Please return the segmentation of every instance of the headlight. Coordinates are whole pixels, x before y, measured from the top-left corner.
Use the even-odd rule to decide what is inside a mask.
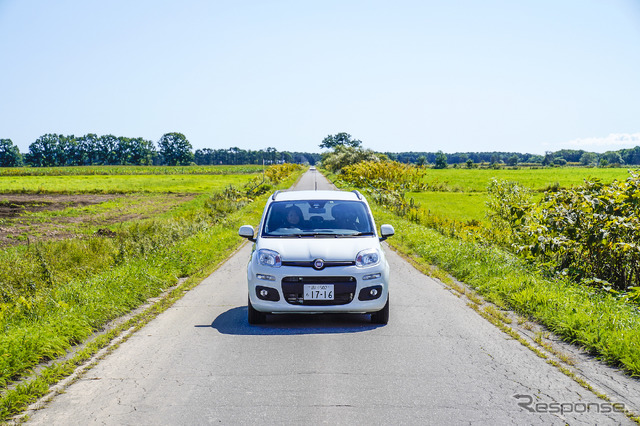
[[[380,259],[380,255],[377,249],[368,249],[362,251],[357,254],[356,259],[356,266],[361,267],[369,266],[373,266],[379,263]]]
[[[260,265],[274,267],[281,267],[281,258],[278,252],[270,250],[264,249],[260,249],[257,254],[258,258],[258,262]]]

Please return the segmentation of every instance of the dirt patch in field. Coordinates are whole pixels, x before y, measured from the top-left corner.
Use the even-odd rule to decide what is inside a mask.
[[[193,194],[164,194],[153,197],[148,195],[78,194],[73,195],[51,194],[0,194],[0,247],[56,239],[74,238],[86,234],[85,229],[111,225],[128,221],[144,219],[168,210],[195,197]],[[38,215],[39,212],[61,211],[65,209],[92,206],[119,198],[129,198],[131,202],[120,208],[108,209],[99,213],[79,213],[71,215]],[[102,235],[108,233],[112,237],[112,232],[102,228]]]
[[[16,217],[26,212],[48,211],[61,210],[70,207],[84,206],[98,204],[118,197],[114,195],[54,195],[32,194],[5,194],[0,196],[0,218],[9,218]]]

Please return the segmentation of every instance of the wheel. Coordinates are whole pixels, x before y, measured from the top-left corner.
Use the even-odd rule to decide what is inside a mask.
[[[262,324],[266,322],[266,314],[255,309],[253,307],[249,299],[248,302],[248,323],[253,325],[258,324]]]
[[[380,311],[372,313],[371,316],[371,322],[374,324],[387,324],[389,319],[389,297],[388,295],[387,300],[387,301],[384,307]]]

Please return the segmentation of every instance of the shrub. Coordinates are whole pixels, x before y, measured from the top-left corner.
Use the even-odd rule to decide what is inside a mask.
[[[379,163],[387,158],[382,154],[378,154],[369,149],[363,149],[358,147],[344,146],[337,146],[334,151],[324,154],[322,158],[322,163],[323,167],[335,173],[336,173],[348,166],[363,162],[372,163]]]
[[[422,168],[396,162],[386,162],[366,161],[344,167],[340,176],[341,179],[351,185],[363,188],[368,188],[373,187],[386,190],[413,191],[420,191],[428,189],[428,185],[422,182],[426,172]]]
[[[545,193],[544,198],[537,204],[530,204],[519,197],[515,187],[505,183],[496,183],[490,193],[489,210],[497,229],[502,225],[510,227],[513,243],[518,244],[518,251],[522,254],[585,283],[619,291],[624,291],[640,284],[640,184],[640,175],[633,171],[624,182],[616,181],[606,185],[596,178],[579,187]]]

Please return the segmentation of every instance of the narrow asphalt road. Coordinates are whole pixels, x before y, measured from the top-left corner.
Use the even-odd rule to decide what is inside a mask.
[[[32,413],[29,424],[61,425],[258,424],[568,424],[630,424],[625,415],[603,406],[604,402],[479,316],[439,282],[419,272],[390,249],[386,250],[392,273],[390,323],[385,326],[372,326],[367,315],[271,316],[265,325],[249,326],[247,322],[247,292],[245,269],[252,247],[247,243],[216,271],[174,305],[126,341],[41,410]],[[323,189],[329,185],[320,174],[310,170],[299,182],[297,189]],[[581,412],[590,403],[590,412]]]

